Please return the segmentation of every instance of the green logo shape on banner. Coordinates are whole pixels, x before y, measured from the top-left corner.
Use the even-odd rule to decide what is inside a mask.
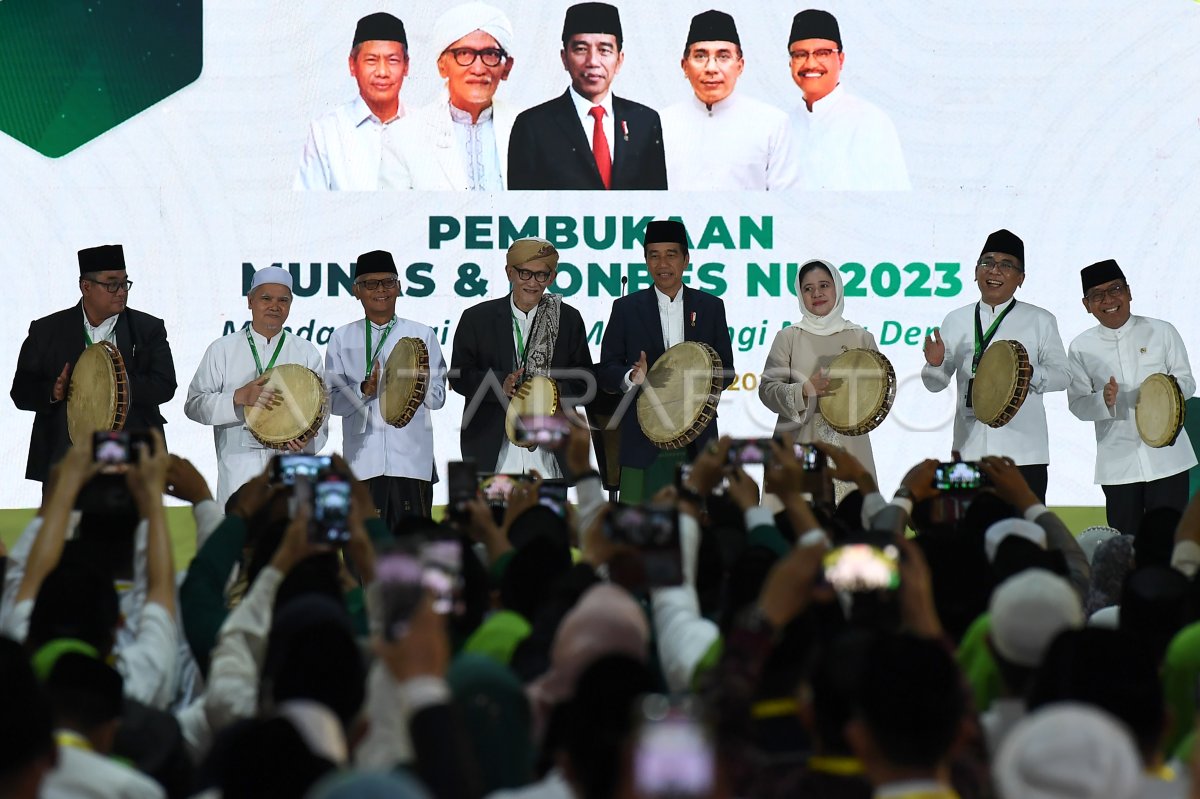
[[[58,158],[98,137],[196,80],[202,70],[202,0],[0,0],[0,130],[47,157]]]

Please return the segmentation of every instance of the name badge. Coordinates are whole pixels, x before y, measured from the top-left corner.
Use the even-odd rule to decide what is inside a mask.
[[[241,444],[244,448],[261,450],[266,449],[253,435],[244,424],[241,428]]]

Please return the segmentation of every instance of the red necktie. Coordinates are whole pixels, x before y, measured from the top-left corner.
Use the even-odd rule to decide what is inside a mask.
[[[606,110],[601,106],[593,106],[589,112],[594,119],[593,138],[592,149],[598,170],[605,189],[611,189],[611,181],[612,163],[607,140],[602,123],[602,119]]]

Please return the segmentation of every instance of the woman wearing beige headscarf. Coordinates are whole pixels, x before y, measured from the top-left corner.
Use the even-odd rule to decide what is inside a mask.
[[[817,401],[828,389],[830,382],[824,371],[832,360],[846,350],[860,348],[878,351],[874,336],[862,327],[843,318],[844,292],[839,270],[827,261],[813,260],[804,264],[798,272],[796,288],[802,318],[776,335],[767,359],[759,389],[759,397],[765,406],[778,414],[775,433],[793,432],[797,441],[808,442],[822,441],[844,448],[852,454],[875,476],[875,467],[869,435],[845,436],[832,429],[820,414]]]

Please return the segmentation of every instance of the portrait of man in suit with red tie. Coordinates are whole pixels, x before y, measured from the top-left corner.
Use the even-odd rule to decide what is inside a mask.
[[[571,86],[560,96],[520,113],[514,124],[508,150],[508,188],[547,190],[660,190],[668,188],[661,125],[658,113],[649,107],[613,95],[610,88],[624,61],[623,37],[618,10],[608,3],[584,2],[567,8],[562,35],[562,64],[571,77]]]

